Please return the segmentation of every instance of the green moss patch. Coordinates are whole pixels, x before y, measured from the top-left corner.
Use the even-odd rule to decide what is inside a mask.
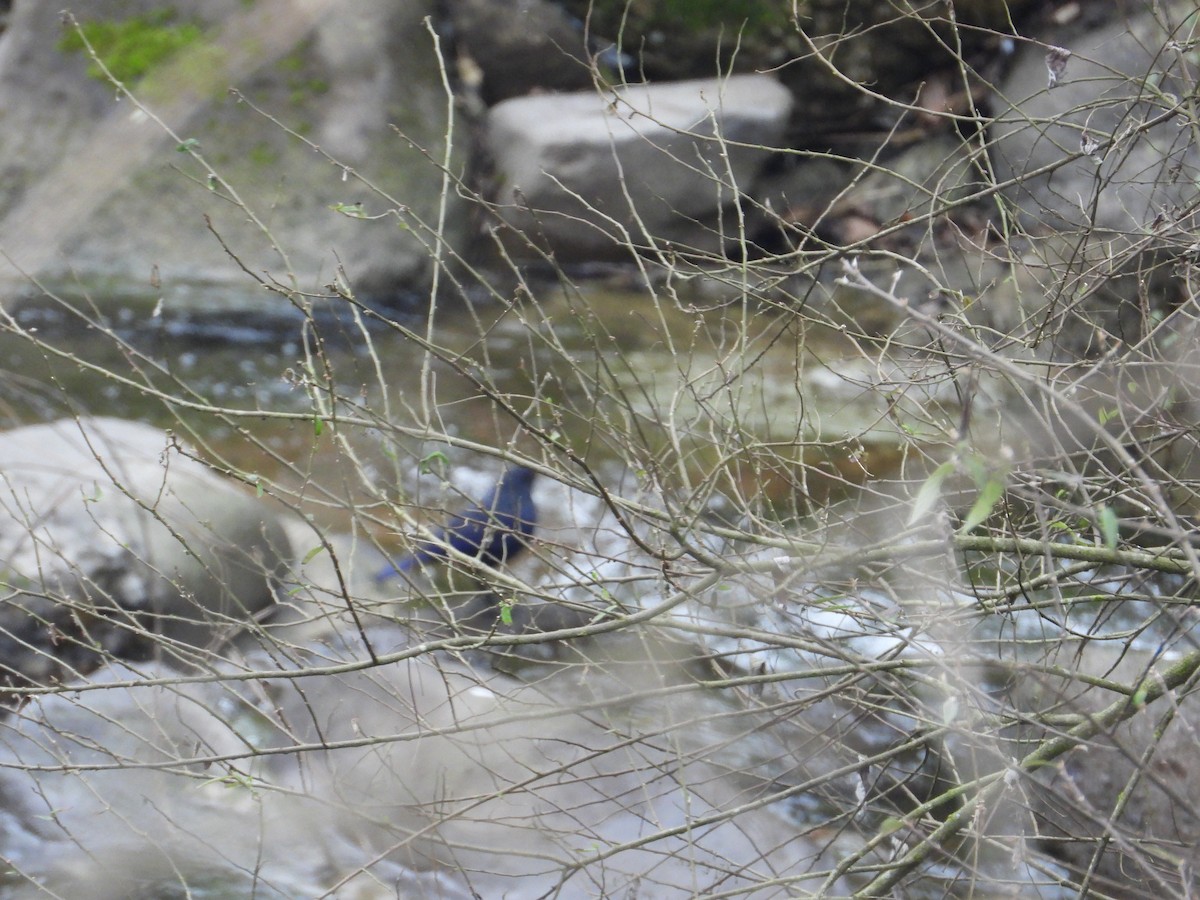
[[[95,21],[81,22],[78,30],[71,29],[58,43],[59,49],[65,52],[85,52],[84,38],[115,79],[124,82],[137,81],[155,66],[199,39],[204,31],[195,23],[177,23],[174,10],[162,9],[145,15],[117,21]],[[98,80],[107,80],[99,65],[92,61],[87,70],[89,76]]]

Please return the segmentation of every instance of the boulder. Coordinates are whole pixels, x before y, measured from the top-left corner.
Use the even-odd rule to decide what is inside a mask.
[[[607,93],[595,91],[514,98],[493,106],[486,120],[486,145],[495,164],[496,192],[501,217],[530,240],[547,244],[563,261],[623,257],[627,241],[639,246],[670,244],[716,254],[737,235],[735,217],[722,224],[721,213],[751,191],[771,148],[782,139],[792,106],[791,94],[771,78],[757,74],[654,85],[627,85]]]
[[[0,578],[6,601],[0,609],[0,678],[10,683],[45,682],[88,671],[108,657],[144,658],[156,652],[177,657],[222,641],[274,600],[272,585],[289,553],[289,543],[279,522],[261,501],[222,480],[202,464],[182,454],[165,433],[148,425],[108,418],[91,418],[24,427],[0,434]]]
[[[1154,7],[1140,7],[1125,19],[1062,40],[1070,54],[1055,87],[1049,88],[1050,72],[1046,42],[1032,41],[1024,45],[1001,88],[992,154],[998,183],[1017,180],[1006,192],[1030,227],[1052,232],[1099,229],[1105,237],[1128,233],[1133,241],[1155,231],[1187,230],[1195,218],[1196,178],[1200,155],[1185,107],[1172,116],[1162,117],[1166,110],[1188,94],[1200,70],[1184,50],[1200,33],[1200,15],[1193,0],[1177,0]]]
[[[135,286],[171,307],[191,284],[243,287],[261,309],[263,292],[245,272],[310,292],[333,280],[341,263],[354,287],[376,293],[410,286],[429,270],[428,239],[417,222],[439,222],[441,177],[438,170],[447,131],[447,103],[431,36],[422,21],[436,6],[431,0],[407,3],[367,0],[347,6],[327,0],[178,0],[168,16],[151,0],[95,0],[77,8],[78,18],[94,40],[104,27],[128,36],[142,33],[148,45],[162,35],[191,35],[175,53],[157,60],[131,58],[137,44],[102,54],[145,108],[141,110],[104,81],[53,4],[16,0],[0,49],[0,240],[12,265],[0,269],[0,286],[13,293],[31,273],[53,287],[129,293]],[[463,219],[451,191],[444,232],[450,237]]]

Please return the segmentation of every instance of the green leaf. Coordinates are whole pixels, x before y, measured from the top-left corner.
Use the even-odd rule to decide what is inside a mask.
[[[1097,520],[1103,542],[1108,549],[1116,549],[1119,538],[1119,521],[1114,509],[1106,504],[1100,507],[1098,511]]]
[[[503,624],[510,626],[513,624],[513,618],[512,609],[514,602],[512,599],[502,600],[500,606],[500,617]]]
[[[199,148],[200,144],[198,140],[194,138],[188,138],[176,146],[176,151],[182,153],[186,153],[198,148]]]
[[[434,465],[435,461],[439,471],[446,471],[449,466],[449,460],[445,453],[441,451],[433,451],[422,458],[419,462],[419,470],[422,474],[435,472]]]
[[[900,819],[892,817],[888,817],[882,823],[879,828],[879,833],[886,836],[900,830],[905,827],[904,821]]]
[[[302,564],[306,564],[311,561],[325,549],[324,545],[318,545],[306,553],[302,560]]]
[[[1101,425],[1104,425],[1119,415],[1119,410],[1106,408],[1101,408],[1098,413],[1098,420]]]
[[[1005,486],[1003,481],[993,477],[984,484],[975,502],[959,530],[960,534],[966,534],[986,520],[991,514],[994,508],[1004,494]]]
[[[313,421],[314,425],[314,430],[315,436],[319,437],[322,433],[324,429],[324,422],[319,416],[315,416]]]
[[[918,491],[906,524],[912,526],[922,519],[931,511],[941,496],[941,488],[947,477],[955,470],[954,462],[947,461],[938,466]]]
[[[1136,690],[1131,699],[1132,706],[1136,709],[1140,709],[1146,706],[1149,688],[1149,684],[1146,680]]]

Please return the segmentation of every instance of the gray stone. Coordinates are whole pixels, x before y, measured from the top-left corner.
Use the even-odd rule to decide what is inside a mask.
[[[452,0],[448,5],[460,51],[469,56],[471,62],[461,61],[460,75],[465,83],[470,82],[469,71],[472,63],[478,68],[479,90],[483,101],[490,104],[538,90],[579,90],[592,85],[593,76],[582,22],[574,19],[558,3],[551,0]]]
[[[7,681],[46,681],[88,671],[110,656],[143,658],[155,652],[186,658],[236,632],[255,613],[273,603],[272,583],[290,553],[286,535],[267,503],[239,490],[172,446],[167,434],[146,425],[104,417],[24,427],[0,435],[0,585],[6,593],[0,612],[0,678]]]
[[[854,209],[883,225],[890,225],[903,219],[922,219],[937,215],[945,205],[961,199],[975,187],[978,175],[971,157],[971,149],[958,136],[932,135],[918,144],[908,148],[895,157],[869,169],[863,178],[847,189],[838,207]],[[921,226],[924,231],[929,228],[928,222],[922,222]]]
[[[1200,33],[1200,17],[1193,0],[1140,8],[1127,19],[1065,41],[1071,54],[1057,86],[1050,90],[1046,43],[1030,42],[1022,49],[1000,92],[1008,107],[1001,107],[993,127],[995,175],[1000,182],[1021,179],[1006,191],[1028,225],[1054,231],[1078,231],[1095,227],[1108,234],[1127,233],[1135,240],[1155,229],[1188,228],[1195,214],[1197,168],[1200,164],[1194,129],[1187,127],[1187,110],[1152,127],[1143,127],[1188,93],[1200,71],[1183,48]],[[1102,144],[1115,138],[1113,146],[1067,161],[1092,141]],[[1043,174],[1027,175],[1046,167],[1054,167]]]
[[[325,0],[182,0],[173,4],[177,22],[198,23],[204,36],[128,85],[146,111],[87,73],[87,57],[60,47],[59,7],[34,0],[17,0],[0,47],[0,243],[15,265],[0,272],[11,291],[30,273],[55,286],[82,280],[87,287],[138,284],[171,300],[173,287],[198,283],[241,286],[262,303],[254,276],[310,291],[334,280],[340,261],[353,285],[373,292],[410,284],[429,271],[428,236],[415,221],[438,222],[440,202],[440,163],[447,130],[447,101],[424,17],[433,13],[433,0],[401,3],[373,0],[347,5]],[[120,21],[162,9],[151,0],[95,0],[79,10],[81,20]],[[445,233],[451,238],[465,221],[451,191]],[[228,94],[231,84],[278,123]],[[177,150],[191,140],[199,156]]]
[[[767,76],[749,75],[655,85],[629,85],[607,94],[588,92],[515,98],[496,105],[488,115],[486,141],[495,164],[501,216],[538,244],[545,240],[564,260],[625,256],[622,244],[670,243],[716,253],[737,235],[733,217],[722,226],[718,216],[743,194],[750,193],[770,148],[782,138],[792,105],[791,93]]]

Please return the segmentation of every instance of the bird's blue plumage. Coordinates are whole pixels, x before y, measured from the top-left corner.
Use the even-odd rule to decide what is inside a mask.
[[[532,484],[536,473],[529,468],[517,466],[507,469],[486,496],[449,519],[445,525],[434,532],[434,540],[420,542],[419,548],[407,557],[388,565],[377,574],[376,581],[382,582],[436,559],[447,556],[447,546],[492,567],[512,560],[524,550],[536,524],[537,512],[532,496]]]

